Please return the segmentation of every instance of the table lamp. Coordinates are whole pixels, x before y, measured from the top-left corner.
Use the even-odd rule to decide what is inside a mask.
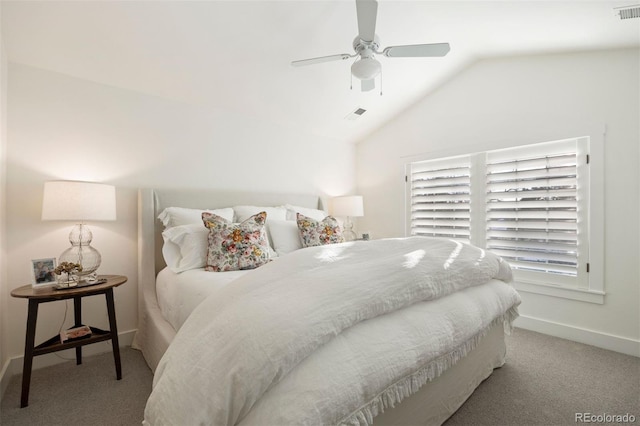
[[[45,181],[42,212],[42,220],[76,221],[77,225],[73,227],[69,235],[71,246],[59,256],[59,263],[65,262],[76,263],[82,265],[82,270],[79,274],[81,280],[95,279],[97,270],[101,262],[101,255],[95,248],[91,247],[92,233],[88,226],[84,225],[84,221],[111,221],[116,220],[116,206],[115,187],[110,185],[96,183],[75,181]]]
[[[334,216],[345,217],[345,220],[343,224],[343,235],[346,241],[352,241],[356,239],[356,235],[353,229],[353,224],[351,220],[352,217],[360,217],[364,216],[363,200],[362,196],[355,195],[353,196],[347,196],[337,197],[332,199],[332,212]]]

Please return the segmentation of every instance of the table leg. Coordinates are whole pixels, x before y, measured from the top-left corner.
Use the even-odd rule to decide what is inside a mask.
[[[117,380],[122,379],[120,354],[119,350],[118,333],[117,329],[114,302],[113,288],[110,288],[105,292],[108,313],[110,328],[111,339],[116,370],[116,374]]]
[[[75,324],[74,327],[78,327],[82,325],[82,298],[78,296],[79,297],[74,297],[74,320]],[[76,356],[76,364],[81,366],[82,362],[82,348],[83,347],[79,346],[75,348]]]
[[[22,380],[21,408],[28,406],[28,401],[34,349],[35,343],[36,321],[37,321],[38,307],[39,301],[32,299],[29,300],[28,310],[27,329],[26,333]]]

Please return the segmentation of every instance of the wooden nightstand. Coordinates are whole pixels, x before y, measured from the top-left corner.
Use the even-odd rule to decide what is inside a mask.
[[[127,282],[127,277],[118,275],[103,275],[98,278],[106,278],[108,282],[89,286],[58,290],[52,287],[42,288],[33,288],[30,284],[14,289],[10,296],[29,299],[22,383],[21,407],[26,407],[28,403],[29,391],[33,357],[39,355],[74,348],[76,349],[76,359],[77,365],[82,364],[82,346],[111,339],[116,370],[116,377],[119,381],[122,376],[113,292],[113,288]],[[74,313],[75,327],[82,325],[82,319],[81,298],[101,294],[105,294],[110,327],[110,331],[91,327],[91,336],[84,339],[61,343],[59,334],[35,347],[35,336],[38,306],[41,303],[70,299],[74,299]]]

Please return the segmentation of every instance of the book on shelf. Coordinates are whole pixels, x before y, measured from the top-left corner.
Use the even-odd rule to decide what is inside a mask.
[[[80,326],[61,331],[60,334],[61,343],[64,343],[68,341],[73,341],[77,340],[91,337],[92,332],[89,326],[83,325]]]

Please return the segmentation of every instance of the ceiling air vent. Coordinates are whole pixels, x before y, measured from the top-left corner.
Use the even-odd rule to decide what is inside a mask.
[[[361,117],[366,111],[365,109],[361,108],[357,108],[357,109],[350,113],[345,117],[345,119],[350,120],[355,120]]]
[[[621,20],[636,18],[640,18],[640,5],[633,5],[635,6],[630,6],[615,8],[615,14],[620,17]]]

